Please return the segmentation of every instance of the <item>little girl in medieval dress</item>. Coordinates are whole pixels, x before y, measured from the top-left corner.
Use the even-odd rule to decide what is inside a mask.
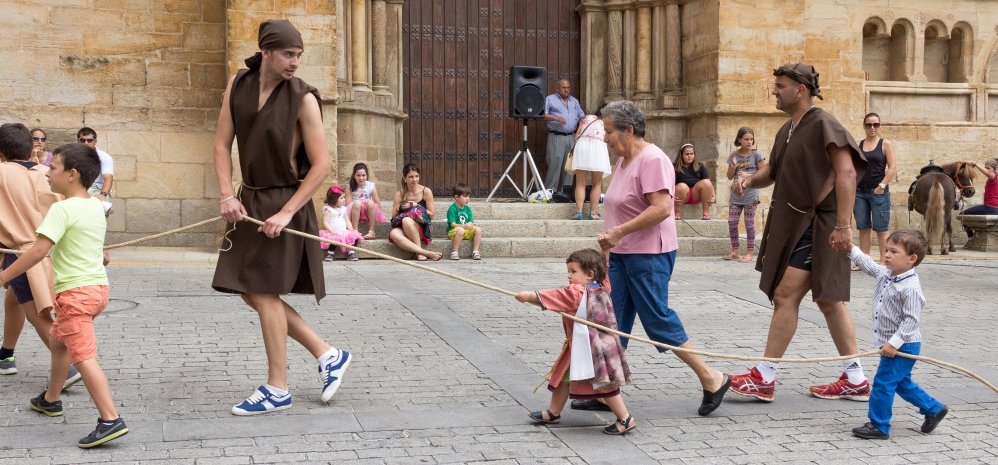
[[[558,423],[567,399],[602,399],[618,419],[603,429],[605,434],[623,435],[636,427],[635,421],[628,413],[619,388],[630,381],[630,374],[619,338],[563,317],[562,321],[566,338],[561,352],[547,377],[552,397],[548,410],[529,413],[530,419],[539,424]],[[613,329],[617,329],[607,276],[606,258],[595,249],[584,249],[572,253],[566,261],[569,286],[557,289],[519,292],[515,297],[518,301],[540,305],[543,309],[570,314]]]
[[[323,208],[323,221],[322,228],[319,232],[320,237],[343,244],[354,246],[364,242],[364,237],[352,227],[345,204],[344,189],[342,185],[334,185],[328,190]],[[322,242],[320,247],[328,252],[323,261],[332,261],[334,256],[334,250],[329,243]],[[346,259],[350,261],[358,261],[357,253],[340,246],[340,251],[346,253]]]

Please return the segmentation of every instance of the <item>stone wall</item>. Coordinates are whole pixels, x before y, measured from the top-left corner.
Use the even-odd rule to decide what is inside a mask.
[[[336,157],[336,76],[335,3],[290,0],[268,2],[187,0],[151,1],[115,1],[15,0],[0,2],[5,12],[0,22],[8,39],[0,45],[0,62],[8,64],[0,77],[0,120],[44,128],[49,136],[48,149],[75,140],[75,131],[85,125],[98,132],[98,146],[111,154],[115,161],[114,212],[109,218],[108,243],[132,239],[218,215],[218,188],[212,160],[212,140],[227,76],[241,66],[241,60],[255,52],[258,22],[271,18],[288,18],[301,29],[307,46],[303,65],[298,75],[320,89],[331,157]],[[222,226],[217,223],[192,232],[153,241],[148,245],[213,246]]]

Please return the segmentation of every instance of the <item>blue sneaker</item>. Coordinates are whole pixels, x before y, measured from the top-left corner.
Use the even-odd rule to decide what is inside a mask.
[[[332,349],[336,351],[335,355],[331,357],[325,367],[320,364],[318,368],[320,379],[323,383],[323,390],[321,396],[322,402],[327,402],[333,397],[341,382],[343,374],[347,368],[352,358],[350,353],[344,350]]]
[[[290,392],[282,397],[277,397],[265,386],[260,386],[252,395],[240,404],[233,406],[231,411],[234,415],[245,416],[262,414],[287,409],[292,406],[292,398]]]

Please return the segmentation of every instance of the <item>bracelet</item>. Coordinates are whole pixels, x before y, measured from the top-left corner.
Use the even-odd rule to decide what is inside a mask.
[[[842,230],[851,229],[851,224],[843,226],[834,226],[834,229],[837,230]]]
[[[220,200],[220,204],[224,204],[226,202],[230,200],[232,200],[236,197],[234,195],[230,195],[230,196]]]

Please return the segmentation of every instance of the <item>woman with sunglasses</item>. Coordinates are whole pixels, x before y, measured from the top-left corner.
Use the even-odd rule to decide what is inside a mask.
[[[51,162],[52,156],[51,152],[46,151],[46,145],[47,137],[45,131],[39,128],[35,128],[31,130],[32,142],[32,152],[29,161],[47,166],[49,166]]]
[[[869,113],[864,118],[865,139],[860,142],[859,146],[868,162],[868,167],[864,175],[857,183],[857,193],[854,208],[854,213],[859,234],[859,247],[866,254],[870,255],[871,243],[871,230],[876,232],[879,249],[879,261],[883,264],[890,220],[890,200],[889,187],[890,180],[895,176],[896,166],[893,146],[891,142],[881,137],[879,131],[881,124],[879,114]],[[853,271],[859,270],[854,264]]]

